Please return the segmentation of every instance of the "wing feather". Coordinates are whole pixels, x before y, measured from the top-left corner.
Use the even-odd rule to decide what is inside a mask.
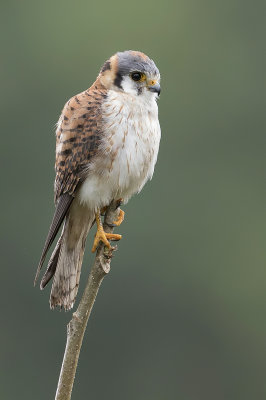
[[[73,195],[79,182],[84,178],[84,171],[87,169],[88,165],[98,153],[102,134],[102,119],[101,106],[103,101],[106,96],[106,91],[103,87],[99,87],[95,84],[90,89],[75,96],[66,104],[60,117],[56,134],[56,160],[55,199],[59,198],[61,194],[67,192]]]
[[[47,253],[51,246],[57,234],[71,204],[75,196],[79,184],[85,177],[85,173],[89,164],[98,153],[102,134],[102,119],[101,107],[102,103],[106,97],[106,90],[101,84],[96,81],[91,88],[71,98],[65,105],[57,125],[56,138],[56,161],[55,165],[56,175],[54,188],[55,194],[56,208],[37,270],[34,282],[35,285]],[[58,254],[59,249],[55,249],[53,260],[49,266],[44,280],[41,285],[44,287],[55,271]]]
[[[39,275],[41,269],[45,259],[46,255],[52,244],[58,232],[61,225],[70,206],[74,198],[74,197],[70,195],[67,193],[64,194],[59,197],[56,208],[50,228],[47,237],[42,253],[40,261],[37,270],[34,282],[34,286],[35,285]]]

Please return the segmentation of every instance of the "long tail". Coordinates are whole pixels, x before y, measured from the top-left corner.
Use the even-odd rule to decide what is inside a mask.
[[[52,254],[46,271],[41,282],[41,290],[45,287],[49,280],[54,276],[50,298],[50,307],[53,308],[57,306],[63,307],[67,310],[72,309],[77,293],[79,284],[82,262],[84,254],[86,239],[89,231],[94,221],[95,217],[94,213],[89,210],[86,206],[82,206],[78,202],[74,200],[71,205],[68,213],[67,213],[62,233]]]

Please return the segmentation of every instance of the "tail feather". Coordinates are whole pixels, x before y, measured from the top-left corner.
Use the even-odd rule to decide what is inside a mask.
[[[79,283],[82,263],[84,254],[86,239],[89,231],[94,221],[95,215],[85,206],[83,206],[75,201],[72,204],[66,219],[62,234],[53,253],[45,275],[42,281],[44,287],[54,274],[54,276],[50,298],[50,307],[53,308],[57,306],[63,307],[67,310],[72,308],[77,294]]]

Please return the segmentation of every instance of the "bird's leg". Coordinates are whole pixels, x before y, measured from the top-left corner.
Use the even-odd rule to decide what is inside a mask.
[[[121,235],[117,234],[106,233],[103,228],[100,215],[100,210],[98,210],[95,215],[95,217],[97,225],[97,230],[94,241],[92,249],[92,252],[95,252],[100,242],[103,242],[110,250],[111,246],[108,240],[112,240],[116,241],[121,239],[122,237]]]

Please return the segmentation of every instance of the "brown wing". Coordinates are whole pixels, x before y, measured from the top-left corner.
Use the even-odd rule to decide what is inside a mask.
[[[106,95],[106,90],[96,83],[91,88],[70,99],[64,108],[60,117],[56,134],[56,162],[55,166],[56,170],[55,187],[55,201],[64,193],[73,194],[78,184],[84,176],[83,172],[87,168],[88,164],[97,153],[102,133],[101,105]]]
[[[36,282],[46,256],[57,234],[71,204],[73,200],[75,189],[84,176],[84,171],[97,152],[101,137],[102,131],[101,105],[106,95],[106,91],[101,85],[97,85],[97,81],[90,89],[85,91],[69,100],[65,106],[60,117],[56,134],[56,164],[55,193],[56,209],[54,215],[43,250],[37,271],[34,283]],[[41,283],[42,289],[48,281],[54,274],[60,248],[60,243],[51,259],[52,261],[48,268],[48,280]]]

